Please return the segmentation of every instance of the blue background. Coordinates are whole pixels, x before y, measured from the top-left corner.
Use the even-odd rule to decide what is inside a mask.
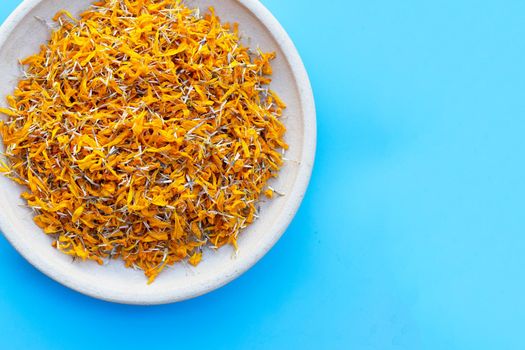
[[[389,0],[343,1],[263,0],[294,39],[310,73],[318,109],[319,139],[317,161],[308,195],[291,227],[272,251],[244,276],[214,293],[178,304],[148,308],[109,304],[72,292],[42,275],[22,259],[4,239],[0,238],[0,349],[88,349],[96,338],[100,347],[129,348],[292,349],[525,349],[523,330],[525,322],[525,140],[525,1]],[[2,0],[0,14],[3,21],[20,0]]]

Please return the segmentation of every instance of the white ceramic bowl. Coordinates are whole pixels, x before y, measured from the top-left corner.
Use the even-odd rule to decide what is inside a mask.
[[[120,261],[112,261],[103,267],[91,262],[73,262],[71,258],[52,248],[50,239],[32,222],[32,214],[19,196],[23,189],[0,175],[0,229],[11,243],[28,261],[45,274],[66,286],[85,294],[109,301],[133,304],[159,304],[179,301],[204,294],[222,286],[236,278],[252,266],[267,253],[282,235],[294,216],[306,191],[314,161],[316,138],[316,122],[314,100],[308,77],[303,64],[290,38],[272,14],[258,0],[187,0],[187,5],[205,10],[210,6],[214,7],[222,20],[239,23],[241,32],[251,46],[259,46],[265,51],[275,51],[278,57],[274,62],[274,79],[272,87],[288,105],[285,115],[285,123],[288,129],[286,138],[290,148],[286,155],[287,162],[272,186],[286,195],[263,203],[260,218],[240,235],[237,255],[230,246],[205,253],[202,263],[195,268],[185,264],[177,264],[163,271],[153,284],[147,285],[143,272],[125,268]],[[91,4],[91,0],[25,0],[0,28],[0,104],[4,106],[5,96],[11,93],[21,75],[18,60],[37,52],[40,45],[45,43],[51,31],[42,23],[42,19],[49,21],[58,10],[65,9],[74,14],[79,14]]]

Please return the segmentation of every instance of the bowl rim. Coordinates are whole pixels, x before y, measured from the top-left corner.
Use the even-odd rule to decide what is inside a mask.
[[[177,291],[176,289],[162,295],[156,296],[143,295],[139,296],[121,295],[108,289],[94,288],[81,280],[65,274],[46,261],[31,254],[31,249],[18,238],[15,230],[5,224],[0,215],[0,230],[13,247],[32,265],[41,272],[57,282],[80,293],[94,298],[116,303],[140,305],[153,305],[173,303],[197,297],[222,287],[240,276],[257,263],[277,242],[287,229],[299,208],[309,184],[315,159],[317,138],[316,110],[312,88],[305,66],[292,40],[278,21],[266,7],[259,0],[234,0],[255,16],[267,29],[282,51],[295,79],[299,93],[300,105],[304,119],[303,144],[302,155],[297,176],[284,208],[287,215],[280,215],[278,221],[274,223],[275,231],[267,235],[264,243],[240,265],[236,264],[231,266],[218,277],[202,283],[191,289]],[[0,27],[0,47],[3,47],[18,24],[29,14],[32,9],[45,0],[23,0],[21,4],[12,12]]]

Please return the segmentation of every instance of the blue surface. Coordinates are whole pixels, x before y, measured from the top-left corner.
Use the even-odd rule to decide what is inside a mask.
[[[523,327],[525,320],[525,164],[525,26],[523,1],[396,1],[378,0],[356,1],[331,0],[324,7],[298,0],[263,0],[294,38],[310,73],[318,107],[319,145],[317,162],[309,192],[296,219],[276,247],[253,269],[226,287],[197,299],[173,305],[146,308],[108,304],[77,294],[48,279],[25,262],[4,239],[0,239],[0,349],[88,349],[95,338],[100,348],[283,349],[525,349]],[[2,0],[0,16],[3,20],[20,1]]]

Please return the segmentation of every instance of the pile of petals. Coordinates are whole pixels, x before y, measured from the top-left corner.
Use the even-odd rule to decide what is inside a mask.
[[[257,218],[257,202],[263,193],[272,198],[273,192],[266,182],[278,173],[283,161],[285,127],[280,120],[285,104],[268,88],[272,71],[270,63],[275,54],[252,50],[241,43],[237,25],[223,24],[210,8],[204,16],[179,1],[141,0],[104,0],[94,4],[77,18],[65,11],[57,13],[51,38],[39,53],[24,60],[25,76],[7,101],[9,107],[0,109],[5,121],[0,123],[0,135],[5,146],[5,161],[0,169],[6,176],[28,188],[22,196],[35,212],[35,223],[54,238],[53,245],[59,250],[77,258],[94,260],[100,263],[107,259],[121,258],[128,267],[142,269],[151,283],[165,266],[184,260],[197,266],[206,247],[217,248],[227,244],[236,245],[239,233]]]

